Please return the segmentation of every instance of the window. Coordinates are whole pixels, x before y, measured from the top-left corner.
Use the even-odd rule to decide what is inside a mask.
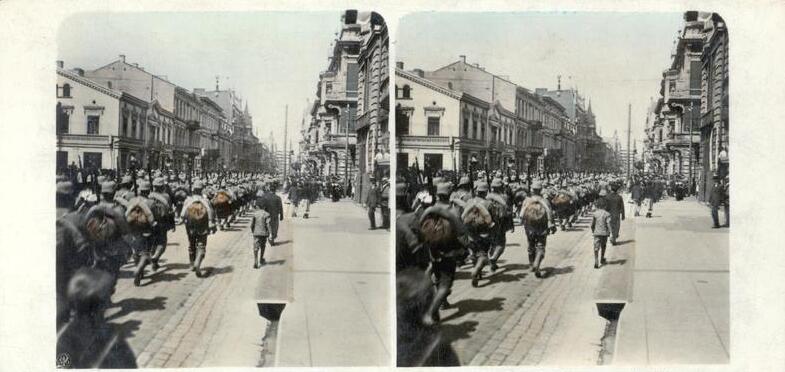
[[[443,169],[443,154],[429,154],[425,153],[424,156],[424,169],[427,173],[431,173]]]
[[[66,98],[71,98],[71,86],[67,83],[62,86],[62,91],[61,97]]]
[[[86,169],[102,169],[102,154],[97,152],[86,152],[83,154],[84,158],[84,164]]]
[[[332,84],[331,82],[327,82],[325,85],[325,92],[327,93],[331,93],[332,91]]]
[[[111,81],[107,81],[107,87],[111,89],[112,87],[112,83]]]
[[[359,69],[357,63],[347,63],[346,82],[346,88],[347,92],[357,92],[358,88],[358,75]]]
[[[56,170],[58,174],[62,174],[66,172],[68,168],[68,152],[66,151],[57,151],[56,154]]]
[[[88,116],[87,117],[87,134],[90,134],[95,135],[99,134],[99,119],[100,117],[96,115],[90,115]]]
[[[478,139],[478,125],[476,118],[472,122],[472,130],[473,130],[472,134],[472,138],[474,139]]]
[[[468,116],[464,116],[463,121],[463,136],[468,137],[470,137],[469,128],[469,120]]]
[[[403,169],[408,167],[409,162],[408,157],[408,153],[398,153],[396,156],[397,166],[399,169]]]
[[[131,134],[130,136],[136,138],[137,134],[137,120],[135,116],[133,119],[132,117]]]
[[[409,127],[410,125],[409,120],[409,116],[399,111],[396,116],[396,136],[406,135],[410,134],[409,133]]]
[[[402,96],[401,98],[405,99],[409,99],[411,98],[410,93],[411,89],[409,85],[404,85],[402,92]]]
[[[67,112],[63,110],[62,105],[58,102],[56,110],[56,130],[57,134],[67,134],[69,131],[69,116]]]
[[[480,140],[485,140],[485,128],[484,123],[481,123],[480,128]]]
[[[440,118],[438,117],[428,117],[428,135],[431,136],[439,136],[440,134]]]
[[[125,114],[123,115],[122,124],[122,135],[124,136],[128,136],[128,118],[127,114]]]

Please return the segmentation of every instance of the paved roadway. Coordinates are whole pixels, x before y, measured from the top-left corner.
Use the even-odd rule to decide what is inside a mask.
[[[275,352],[264,348],[270,343],[265,341],[269,322],[259,315],[257,302],[288,302],[277,331],[278,365],[389,365],[391,356],[390,281],[390,260],[388,234],[385,230],[368,231],[364,209],[347,200],[335,203],[321,201],[313,205],[311,219],[291,219],[287,213],[279,231],[279,245],[267,248],[268,266],[253,270],[252,239],[248,228],[250,217],[240,218],[228,231],[220,231],[208,237],[207,254],[203,264],[211,273],[206,279],[197,278],[189,269],[185,231],[182,225],[169,235],[169,244],[160,269],[143,280],[141,288],[133,286],[132,263],[123,267],[112,306],[106,314],[109,321],[118,325],[124,331],[141,367],[169,367],[270,366],[276,364],[268,358]]]
[[[713,244],[724,235],[719,231],[709,232],[708,209],[693,200],[680,201],[665,201],[657,205],[653,219],[629,218],[623,222],[618,246],[608,246],[606,256],[609,264],[600,269],[593,269],[593,248],[589,217],[584,217],[571,229],[549,236],[543,268],[548,272],[545,278],[537,279],[529,270],[525,239],[521,226],[507,235],[508,247],[495,274],[485,276],[477,288],[471,287],[469,265],[459,269],[449,302],[454,306],[441,312],[444,333],[452,343],[463,365],[541,365],[582,366],[602,364],[629,364],[664,363],[668,361],[727,363],[727,270],[727,234],[724,245],[713,249]],[[612,339],[603,346],[608,322],[599,316],[597,302],[627,303],[619,325],[626,333],[614,343]],[[681,339],[679,348],[667,347],[667,339],[640,341],[641,337],[658,337],[666,334]],[[664,261],[672,263],[676,275],[650,266]],[[640,245],[644,245],[646,267],[635,257]],[[685,292],[684,287],[691,279],[704,287]],[[685,265],[696,272],[680,272],[679,257],[687,258]],[[657,323],[644,323],[643,313],[652,316],[655,311]],[[690,255],[678,255],[684,249],[699,249]],[[686,311],[684,316],[672,317],[672,310],[678,311]],[[614,361],[614,348],[622,354]],[[667,245],[665,255],[656,251]],[[713,233],[713,241],[704,240]],[[692,348],[684,339],[692,339]],[[695,319],[699,324],[688,324]]]

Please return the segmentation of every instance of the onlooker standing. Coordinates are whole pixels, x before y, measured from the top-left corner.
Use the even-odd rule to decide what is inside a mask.
[[[607,210],[611,217],[611,229],[610,240],[611,244],[615,246],[617,243],[617,239],[619,235],[620,226],[620,222],[624,220],[625,218],[624,202],[622,196],[618,194],[619,184],[611,184],[611,193],[605,197],[607,204]]]
[[[610,235],[611,225],[611,216],[606,209],[606,205],[607,201],[603,198],[599,198],[595,203],[596,209],[593,214],[591,228],[594,238],[594,255],[595,259],[594,268],[599,268],[600,264],[604,265],[608,262],[604,259],[608,237]]]
[[[644,191],[642,187],[640,182],[635,181],[631,187],[630,192],[631,190],[631,197],[635,204],[634,211],[634,216],[640,216],[640,209],[644,194]]]
[[[370,186],[366,200],[366,206],[368,209],[368,217],[370,222],[370,226],[369,230],[376,230],[376,223],[375,210],[379,205],[381,201],[380,191],[375,180],[372,176],[370,179]]]
[[[713,224],[712,228],[717,228],[721,227],[719,223],[719,207],[724,204],[725,208],[726,225],[729,225],[729,209],[724,188],[719,175],[713,176],[714,182],[709,199],[709,203],[711,207],[711,213]]]
[[[253,267],[258,268],[265,263],[264,257],[264,253],[268,236],[270,236],[271,229],[270,225],[271,219],[271,215],[264,208],[259,208],[253,212],[250,226],[250,230],[254,238],[254,262]]]

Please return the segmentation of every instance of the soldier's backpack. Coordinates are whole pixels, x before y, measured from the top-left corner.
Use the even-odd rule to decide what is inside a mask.
[[[490,229],[494,224],[492,216],[488,210],[483,204],[483,203],[470,200],[467,204],[461,217],[461,218],[464,223],[470,230],[479,231]]]
[[[133,229],[138,230],[142,230],[147,228],[151,223],[144,211],[141,205],[135,203],[127,213],[127,219],[129,226]]]
[[[107,207],[98,205],[91,208],[87,213],[85,217],[85,231],[86,229],[88,239],[93,242],[100,243],[109,242],[118,236],[120,230],[115,220],[118,216],[113,215]]]
[[[420,231],[424,242],[431,245],[442,245],[454,240],[455,236],[455,228],[450,220],[445,213],[451,213],[440,206],[431,206],[424,212],[420,222]]]
[[[540,235],[546,232],[548,228],[547,209],[540,201],[535,200],[529,203],[523,211],[523,221],[528,230]]]
[[[494,194],[490,194],[485,198],[491,203],[488,203],[488,210],[492,217],[497,227],[498,227],[506,231],[508,229],[512,226],[512,215],[504,199]]]
[[[149,206],[155,218],[159,223],[159,226],[166,231],[174,226],[174,216],[171,209],[169,208],[167,200],[160,196],[155,194],[151,194]]]
[[[200,231],[208,229],[208,211],[207,207],[201,201],[197,200],[190,204],[186,211],[186,217],[187,223],[190,228],[194,230]]]

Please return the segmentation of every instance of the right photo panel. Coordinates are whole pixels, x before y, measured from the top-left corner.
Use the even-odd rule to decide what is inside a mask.
[[[397,366],[446,366],[545,365],[549,366],[727,364],[730,358],[729,283],[729,39],[727,26],[719,13],[691,10],[678,13],[448,13],[422,12],[401,17],[397,30],[395,74]]]

